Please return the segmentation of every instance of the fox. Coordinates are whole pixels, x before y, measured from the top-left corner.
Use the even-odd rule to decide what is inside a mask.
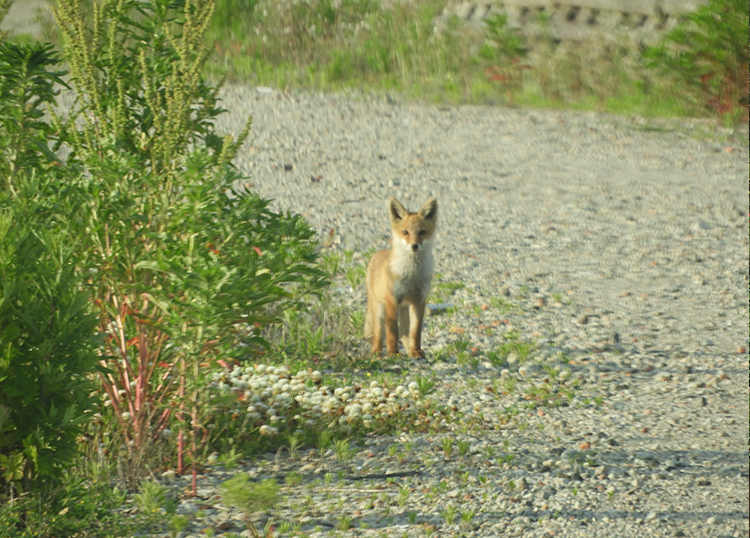
[[[398,355],[398,344],[400,340],[410,357],[422,359],[425,355],[421,347],[421,336],[423,320],[435,265],[432,250],[437,221],[437,199],[431,198],[416,213],[410,212],[395,198],[390,198],[387,204],[392,231],[391,248],[376,252],[369,262],[366,273],[367,303],[364,332],[365,339],[371,341],[372,353],[379,355],[382,351],[383,329],[385,333],[386,351],[389,356]]]

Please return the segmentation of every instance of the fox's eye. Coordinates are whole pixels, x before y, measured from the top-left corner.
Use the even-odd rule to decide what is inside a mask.
[[[408,230],[403,230],[402,233],[403,235],[407,235],[409,234]]]
[[[423,236],[427,234],[426,230],[421,230],[419,233],[420,236]]]

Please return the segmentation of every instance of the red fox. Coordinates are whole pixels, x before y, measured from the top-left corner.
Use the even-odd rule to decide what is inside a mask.
[[[389,198],[388,206],[393,236],[391,250],[381,250],[373,255],[367,268],[366,281],[368,298],[364,332],[365,339],[371,339],[373,353],[381,353],[384,327],[387,355],[398,354],[398,340],[402,342],[410,356],[416,358],[425,357],[421,347],[421,333],[424,314],[434,269],[432,250],[432,240],[436,230],[437,212],[437,202],[435,198],[428,200],[417,213],[408,212],[405,207],[394,198]]]

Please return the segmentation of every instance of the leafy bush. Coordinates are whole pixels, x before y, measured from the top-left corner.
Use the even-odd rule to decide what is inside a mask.
[[[96,536],[109,538],[115,536],[130,537],[135,536],[139,521],[131,516],[127,517],[121,510],[126,502],[126,494],[105,484],[93,484],[89,479],[78,474],[65,472],[62,476],[60,484],[45,495],[27,495],[10,502],[0,505],[0,536],[11,536],[15,538],[63,538]]]
[[[14,195],[17,190],[16,181],[19,175],[30,168],[41,170],[49,163],[57,160],[48,145],[54,138],[54,128],[43,119],[45,106],[54,102],[59,91],[54,88],[54,84],[65,85],[61,77],[66,73],[51,69],[61,61],[50,44],[29,44],[21,45],[8,42],[0,42],[0,188]]]
[[[212,123],[222,111],[216,90],[201,77],[208,54],[203,38],[214,6],[211,1],[129,0],[94,4],[93,24],[88,31],[78,0],[61,0],[55,10],[77,94],[75,110],[66,121],[56,118],[58,128],[72,148],[69,166],[78,166],[86,173],[69,183],[56,218],[86,254],[79,267],[85,272],[105,338],[106,372],[100,375],[123,448],[124,478],[129,488],[135,486],[149,451],[168,425],[177,432],[178,472],[182,473],[187,434],[193,459],[205,439],[203,418],[211,409],[199,409],[199,381],[206,367],[217,360],[252,357],[267,347],[261,331],[283,310],[298,305],[307,294],[318,292],[327,283],[324,274],[317,269],[314,233],[301,217],[270,212],[267,203],[237,186],[238,175],[230,162],[249,132],[250,121],[236,139],[216,135]]]
[[[88,376],[96,370],[97,360],[96,317],[92,315],[87,297],[78,288],[79,281],[74,271],[75,258],[60,235],[37,227],[38,223],[29,215],[6,208],[0,215],[0,434],[0,463],[2,483],[7,486],[12,483],[20,490],[26,490],[32,479],[51,480],[58,476],[63,466],[75,455],[76,439],[92,405],[91,393],[95,388]]]
[[[74,267],[80,259],[62,233],[54,229],[47,220],[49,201],[46,196],[55,178],[55,170],[47,165],[53,156],[48,146],[53,130],[42,118],[42,106],[54,100],[53,84],[60,81],[61,72],[50,71],[59,61],[48,45],[17,45],[0,42],[0,133],[0,177],[3,181],[0,193],[0,483],[11,497],[15,491],[39,490],[58,481],[61,471],[76,453],[76,439],[93,405],[91,394],[95,387],[90,378],[98,363],[97,322]]]
[[[668,74],[680,82],[703,107],[722,118],[733,116],[748,121],[748,31],[749,19],[747,2],[743,0],[711,0],[693,13],[687,15],[684,22],[665,36],[661,45],[648,48],[644,54],[649,66]]]

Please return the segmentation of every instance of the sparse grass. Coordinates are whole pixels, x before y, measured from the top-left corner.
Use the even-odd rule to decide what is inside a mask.
[[[233,446],[228,453],[223,454],[219,456],[219,462],[224,466],[226,470],[232,470],[237,464],[241,458],[243,454],[237,452]]]
[[[257,515],[274,507],[279,501],[279,486],[272,478],[257,483],[251,482],[246,474],[239,474],[221,484],[220,488],[222,500],[226,505],[242,512],[246,526],[253,536],[259,536],[254,524],[254,519]]]
[[[454,295],[457,291],[466,287],[464,283],[460,282],[447,282],[441,281],[441,276],[436,273],[434,280],[431,293],[428,299],[428,302],[437,304],[449,302],[450,297]],[[454,309],[447,309],[448,314],[455,309],[455,306]]]
[[[443,439],[442,443],[443,447],[443,451],[446,458],[450,458],[452,454],[453,448],[453,439],[448,437],[447,437]]]
[[[419,2],[395,2],[387,6],[373,0],[348,0],[338,4],[325,0],[281,4],[270,0],[219,0],[209,35],[215,54],[214,72],[228,71],[230,78],[267,86],[329,91],[350,88],[371,89],[439,103],[507,104],[534,107],[596,110],[653,117],[702,114],[701,109],[670,86],[666,78],[646,68],[637,44],[625,36],[614,36],[608,41],[561,43],[551,37],[543,15],[535,23],[540,30],[531,41],[510,31],[501,19],[494,19],[477,32],[453,17],[436,22],[445,7],[445,0],[426,0]]]
[[[448,505],[442,513],[445,522],[448,526],[452,525],[455,519],[457,511],[456,507],[452,505]]]

